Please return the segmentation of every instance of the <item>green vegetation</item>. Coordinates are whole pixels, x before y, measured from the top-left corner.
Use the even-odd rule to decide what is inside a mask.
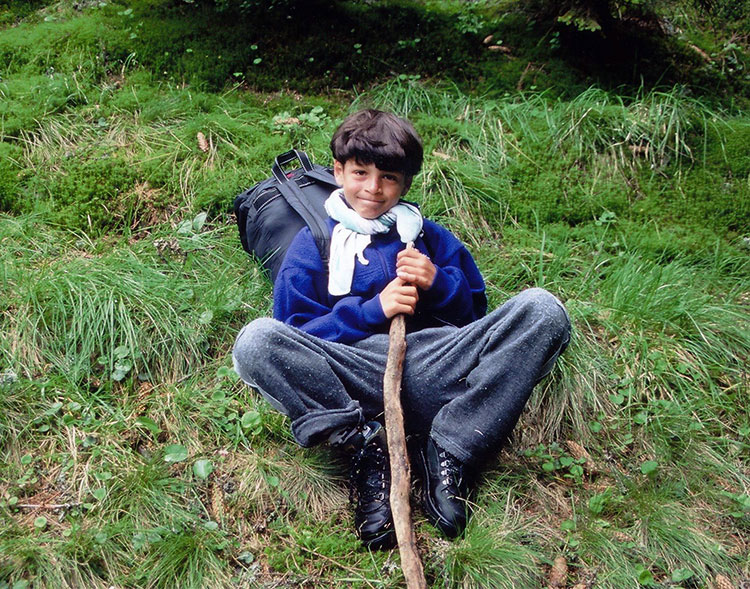
[[[484,272],[493,306],[527,286],[544,286],[565,300],[575,326],[574,340],[551,378],[539,385],[511,442],[482,476],[467,537],[448,543],[416,513],[419,546],[433,587],[544,587],[556,556],[567,559],[569,586],[714,588],[720,574],[737,586],[750,578],[750,417],[747,404],[750,351],[750,128],[746,38],[736,33],[744,15],[717,1],[711,13],[698,13],[691,3],[670,3],[679,33],[636,37],[631,46],[655,52],[638,63],[582,57],[573,47],[600,48],[606,40],[511,2],[277,2],[259,15],[250,2],[202,2],[149,0],[129,2],[0,2],[0,541],[0,587],[400,587],[398,551],[372,554],[359,547],[347,508],[346,463],[327,449],[302,450],[292,441],[287,420],[239,381],[231,368],[232,339],[245,322],[270,313],[271,284],[241,249],[230,206],[234,195],[268,175],[272,157],[294,145],[327,163],[329,135],[348,110],[373,105],[410,117],[425,139],[427,160],[410,193],[428,215],[452,229],[471,249]]]

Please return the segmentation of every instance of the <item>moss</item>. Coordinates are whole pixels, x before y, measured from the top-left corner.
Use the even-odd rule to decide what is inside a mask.
[[[0,94],[4,96],[4,100],[0,101],[0,119],[2,123],[2,131],[4,136],[17,136],[21,130],[30,130],[36,127],[37,123],[46,116],[63,110],[69,107],[74,107],[86,102],[86,96],[81,87],[76,87],[75,82],[68,76],[60,74],[46,75],[13,75],[0,84]]]
[[[725,120],[718,124],[708,128],[705,136],[706,146],[706,165],[716,169],[724,169],[735,178],[741,179],[750,176],[750,151],[748,147],[750,143],[750,122],[745,118],[735,118]]]
[[[393,2],[386,6],[341,2],[333,3],[323,2],[314,6],[298,3],[287,10],[257,11],[251,14],[215,12],[212,7],[199,4],[139,12],[132,22],[141,24],[141,31],[133,39],[120,37],[108,46],[114,54],[125,55],[135,51],[138,61],[167,79],[188,82],[212,89],[220,88],[231,82],[241,82],[262,90],[276,90],[282,87],[293,87],[299,91],[370,84],[390,76],[392,72],[427,75],[455,74],[457,78],[466,80],[473,77],[472,65],[482,53],[481,39],[474,35],[464,35],[455,31],[455,17],[429,12],[415,2]],[[387,20],[389,27],[381,26]]]
[[[15,27],[0,32],[0,62],[5,64],[5,74],[23,71],[30,73],[47,73],[51,71],[72,71],[81,67],[90,65],[92,59],[105,66],[106,57],[102,51],[104,40],[111,41],[122,33],[108,27],[103,19],[103,13],[92,13],[83,18],[75,18],[68,20],[29,24],[23,23]]]
[[[698,225],[705,224],[722,231],[743,232],[750,226],[750,189],[747,183],[747,178],[727,178],[722,173],[709,169],[698,169],[690,172],[684,180],[680,198],[675,198],[675,215],[683,215],[692,220]]]
[[[49,178],[38,177],[29,182],[31,189],[37,198],[36,206],[41,210],[46,210],[52,221],[70,229],[82,230],[96,237],[114,228],[122,229],[132,223],[134,196],[133,189],[140,176],[132,162],[118,156],[100,155],[84,161],[74,159],[64,163],[61,170]]]

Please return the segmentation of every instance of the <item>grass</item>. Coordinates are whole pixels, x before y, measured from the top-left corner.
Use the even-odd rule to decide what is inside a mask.
[[[169,60],[146,42],[150,18],[139,21],[121,4],[82,7],[42,2],[3,7],[0,52],[6,64],[0,83],[0,435],[0,587],[403,586],[397,552],[371,553],[359,547],[347,502],[346,463],[324,447],[305,451],[292,442],[288,421],[232,373],[230,352],[234,336],[245,322],[270,313],[271,284],[242,250],[230,211],[233,195],[267,176],[274,156],[295,144],[326,163],[328,138],[347,110],[376,105],[410,117],[424,137],[427,160],[410,193],[428,215],[452,229],[470,248],[484,273],[493,307],[524,287],[543,286],[563,298],[574,322],[574,339],[551,376],[538,386],[512,439],[485,471],[473,498],[475,514],[464,538],[447,542],[416,512],[418,542],[432,587],[538,587],[546,584],[556,556],[568,562],[568,586],[709,588],[721,574],[737,585],[750,578],[748,362],[750,358],[748,238],[750,195],[747,113],[686,86],[609,90],[605,84],[584,85],[558,62],[538,76],[539,88],[503,81],[479,94],[453,73],[437,81],[411,70],[369,79],[354,91],[301,85],[306,93],[263,86],[276,78],[269,52],[263,53],[264,75],[206,79],[207,70],[189,65],[197,50]],[[478,6],[468,13],[453,6],[450,20],[465,28],[501,25]],[[183,12],[157,3],[169,39],[190,25]],[[462,38],[449,62],[464,60],[473,34]],[[389,60],[365,46],[363,65]],[[556,92],[540,82],[556,73],[563,87]],[[512,12],[501,22],[523,24],[522,13]],[[437,31],[448,25],[439,13],[431,26]],[[410,53],[395,41],[392,48],[405,60]]]

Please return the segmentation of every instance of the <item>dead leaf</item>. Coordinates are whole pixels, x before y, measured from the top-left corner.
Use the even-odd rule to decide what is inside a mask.
[[[432,155],[436,157],[445,161],[449,161],[453,159],[450,155],[443,152],[437,150],[433,150]]]
[[[548,584],[549,588],[555,588],[566,587],[568,570],[566,559],[562,556],[555,557],[555,559],[550,572]]]

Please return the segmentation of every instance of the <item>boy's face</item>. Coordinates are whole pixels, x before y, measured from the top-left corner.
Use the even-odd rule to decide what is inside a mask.
[[[368,219],[376,218],[398,203],[399,199],[407,193],[410,186],[411,180],[406,178],[403,173],[379,170],[374,164],[360,164],[353,158],[344,163],[334,160],[334,174],[338,183],[342,186],[346,202],[362,217]]]

